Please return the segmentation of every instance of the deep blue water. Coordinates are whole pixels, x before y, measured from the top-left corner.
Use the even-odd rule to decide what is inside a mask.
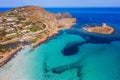
[[[13,8],[0,8],[0,12],[4,12],[9,10]]]
[[[105,43],[109,42],[108,43],[115,40],[120,40],[120,27],[119,29],[120,23],[119,24],[120,20],[120,8],[54,8],[56,9],[47,8],[46,10],[50,11],[51,12],[57,13],[62,12],[67,12],[71,13],[73,17],[77,18],[77,24],[72,28],[74,29],[68,30],[68,33],[75,34],[73,33],[80,35],[84,37],[89,36],[89,38],[91,38],[89,41],[91,41],[92,38],[92,41],[92,42],[99,43]],[[116,29],[116,33],[115,31],[114,35],[104,35],[94,34],[86,33],[82,31],[78,30],[80,31],[77,30],[80,29],[84,26],[89,25],[101,25],[103,23],[107,23],[107,25],[114,27]],[[94,39],[96,40],[93,40]]]
[[[86,24],[91,23],[99,23],[104,22],[108,23],[106,22],[113,23],[118,23],[120,20],[118,17],[120,16],[119,13],[120,15],[120,8],[53,8],[55,9],[49,8],[47,8],[45,9],[51,12],[57,13],[62,12],[68,12],[72,14],[73,16],[74,17],[78,19],[76,20],[80,23],[88,23]]]
[[[26,49],[21,51],[17,56],[6,65],[2,68],[0,70],[0,80],[15,80],[19,78],[21,80],[73,80],[120,80],[120,28],[120,8],[44,8],[47,10],[54,13],[65,12],[69,12],[74,17],[77,19],[77,23],[71,29],[67,30],[63,30],[57,35],[52,38],[48,41],[39,46],[33,50],[33,49],[26,48]],[[110,35],[106,35],[90,33],[87,32],[82,30],[83,25],[84,26],[88,26],[89,27],[95,25],[100,25],[103,23],[108,23],[106,24],[113,27],[116,29],[115,33],[114,33]],[[2,12],[10,9],[12,8],[0,8],[0,12]],[[16,74],[8,74],[11,73],[13,72]],[[3,77],[4,75],[6,76],[7,74],[7,77]]]

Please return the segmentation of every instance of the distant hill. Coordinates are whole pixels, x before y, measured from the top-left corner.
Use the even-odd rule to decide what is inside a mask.
[[[17,15],[22,14],[24,17],[25,15],[29,16],[33,16],[37,18],[41,18],[54,19],[67,18],[72,16],[68,13],[62,13],[54,14],[47,11],[42,8],[43,7],[37,6],[24,6],[22,7],[15,8],[6,12],[2,13],[0,13],[0,17],[2,14],[6,14],[4,15],[9,14],[15,14],[15,15],[19,14]]]

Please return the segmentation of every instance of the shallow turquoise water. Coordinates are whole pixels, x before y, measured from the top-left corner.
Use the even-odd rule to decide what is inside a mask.
[[[79,51],[77,54],[70,56],[64,56],[61,52],[65,45],[75,42],[84,42],[85,40],[81,37],[77,35],[68,34],[66,33],[62,33],[62,34],[57,36],[49,41],[45,43],[35,49],[31,50],[30,48],[27,48],[23,50],[13,59],[6,65],[0,70],[5,69],[5,70],[1,72],[0,76],[0,80],[2,80],[2,77],[7,74],[9,76],[3,79],[6,80],[62,80],[81,80],[79,79],[86,80],[119,80],[120,78],[119,73],[120,75],[120,64],[119,60],[120,55],[119,53],[120,49],[119,44],[120,46],[120,42],[113,42],[110,44],[94,44],[90,43],[84,44],[81,46],[79,46]],[[55,73],[51,70],[57,67],[60,68],[67,67],[66,70],[60,73]],[[81,73],[79,77],[78,75],[78,68],[71,65],[69,65],[77,62],[82,68],[83,69],[79,70]],[[63,65],[67,65],[71,66],[71,68],[66,66]],[[14,74],[10,74],[11,72],[15,72]],[[47,68],[47,72],[46,70]]]

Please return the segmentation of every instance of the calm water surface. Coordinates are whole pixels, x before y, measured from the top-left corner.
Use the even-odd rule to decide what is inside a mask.
[[[56,35],[48,41],[46,42],[34,49],[29,48],[31,47],[26,48],[19,52],[18,53],[11,61],[1,68],[0,69],[0,80],[120,80],[120,8],[46,8],[48,11],[56,13],[61,12],[68,12],[74,15],[72,16],[77,18],[77,24],[73,26],[74,27],[68,30],[63,30],[57,35]],[[86,32],[81,29],[84,25],[89,27],[95,25],[102,25],[100,24],[104,22],[106,23],[110,26],[114,27],[116,30],[115,34],[109,35],[103,35],[90,33]],[[11,9],[9,8],[0,8],[0,12],[5,11]]]

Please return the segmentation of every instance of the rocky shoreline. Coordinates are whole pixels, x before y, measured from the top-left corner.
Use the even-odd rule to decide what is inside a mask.
[[[69,13],[62,13],[56,14],[45,11],[44,9],[38,6],[24,6],[26,7],[21,7],[13,9],[9,11],[3,13],[0,17],[0,22],[1,20],[0,27],[1,32],[0,35],[0,67],[7,63],[15,54],[23,48],[24,48],[24,46],[28,45],[34,48],[38,46],[47,40],[49,39],[47,38],[54,36],[54,35],[59,33],[60,30],[64,29],[68,29],[72,27],[76,22],[76,19],[72,17]]]
[[[4,58],[3,56],[1,60],[0,58],[0,67],[2,67],[4,65],[13,58],[16,53],[17,55],[17,52],[23,49],[23,46],[21,46],[17,47],[17,48],[12,50],[11,52],[7,53],[6,52]],[[59,33],[59,31],[63,29],[62,27],[61,29],[57,29],[56,32],[55,30],[53,34],[50,34],[50,36],[44,36],[44,38],[40,39],[38,39],[36,43],[32,43],[31,45],[34,49],[35,48],[44,42],[47,41],[48,37],[51,37]],[[69,29],[75,24],[71,24],[73,25],[69,25],[68,27],[64,27],[64,28]]]
[[[106,25],[106,23],[103,23],[102,26],[98,26],[87,28],[88,27],[83,27],[83,30],[87,31],[91,33],[106,34],[111,34],[115,32],[115,29],[111,27]]]
[[[22,50],[22,46],[20,46],[10,52],[5,54],[4,57],[3,56],[1,60],[0,58],[0,67],[2,67],[4,65],[13,58],[15,54],[17,54],[18,51]],[[6,56],[6,54],[7,54],[7,55]]]

